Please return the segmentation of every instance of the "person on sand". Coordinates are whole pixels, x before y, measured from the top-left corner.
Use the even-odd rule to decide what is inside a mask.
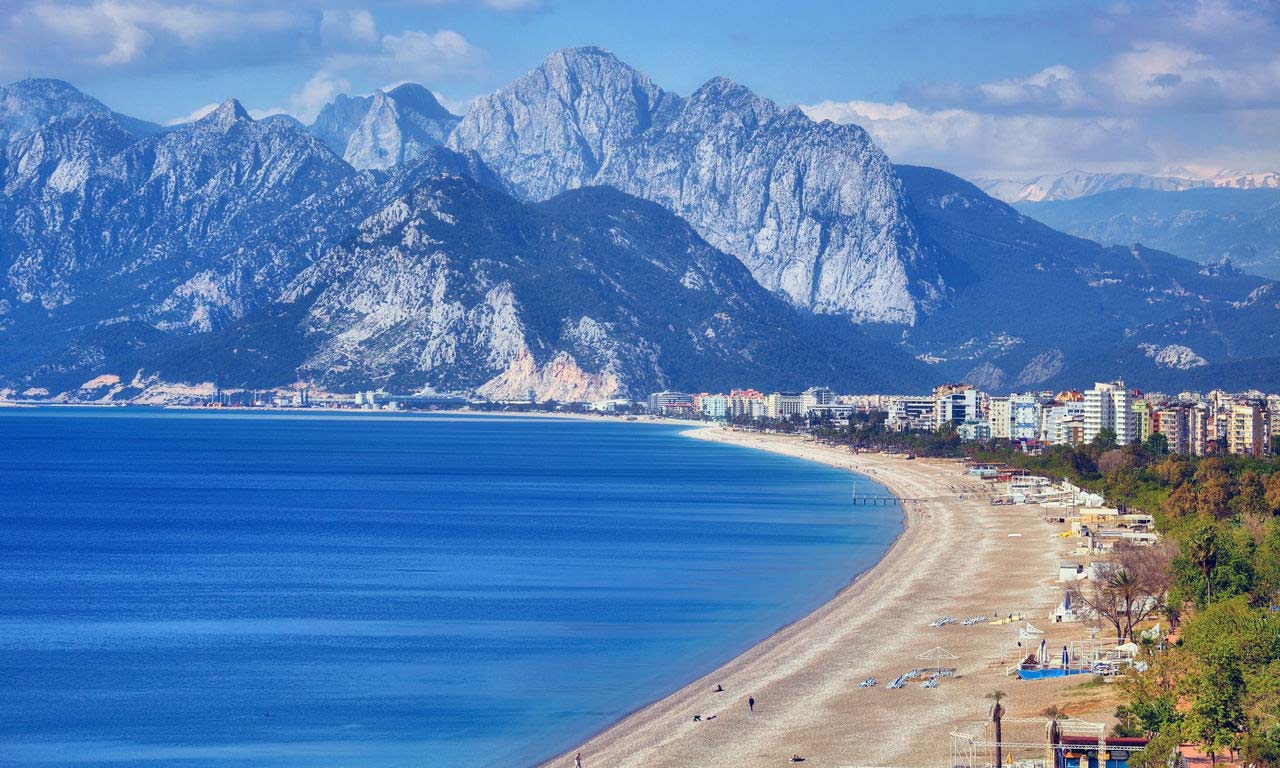
[[[789,761],[789,762],[794,763],[804,762],[804,758],[797,754],[793,754]]]
[[[693,717],[693,722],[701,722],[702,718],[700,714],[695,714]]]
[[[755,699],[753,697],[749,697],[748,702],[750,712],[754,712]]]
[[[722,685],[718,684],[717,685],[714,691],[715,692],[724,692]]]
[[[582,755],[579,751],[575,757],[574,764],[575,768],[582,768]]]

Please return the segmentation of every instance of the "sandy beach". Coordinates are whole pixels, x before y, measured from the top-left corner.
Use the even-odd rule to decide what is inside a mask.
[[[1004,674],[1018,652],[1014,627],[993,625],[928,627],[935,618],[1021,613],[1047,632],[1050,648],[1082,633],[1080,627],[1056,633],[1048,618],[1062,595],[1054,566],[1068,545],[1027,506],[991,507],[978,479],[963,475],[958,462],[894,458],[876,454],[855,455],[798,438],[702,427],[686,433],[691,437],[772,451],[867,474],[899,496],[923,501],[908,505],[906,529],[883,559],[817,611],[783,629],[714,672],[641,709],[581,745],[584,767],[621,768],[632,766],[781,766],[798,753],[808,766],[943,766],[948,762],[948,733],[955,727],[984,720],[990,707],[983,695],[996,688],[1006,690],[1009,716],[1032,716],[1051,703],[1061,703],[1071,679],[1023,682]],[[897,675],[916,667],[955,666],[958,675],[934,689],[921,689],[917,680],[899,691],[884,689]],[[938,646],[959,657],[945,663],[916,658]],[[576,749],[545,764],[571,767]],[[869,676],[880,680],[874,689],[859,689],[858,683]],[[1005,664],[998,660],[1000,643],[1009,647]],[[748,696],[756,700],[755,712],[748,712]]]

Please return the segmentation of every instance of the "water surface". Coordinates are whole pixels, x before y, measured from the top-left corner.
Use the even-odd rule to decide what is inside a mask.
[[[670,425],[479,417],[214,413],[126,409],[0,409],[0,763],[138,766],[511,766],[538,762],[715,667],[822,603],[881,556],[902,525],[898,509],[849,506],[853,475],[796,459],[684,438]]]

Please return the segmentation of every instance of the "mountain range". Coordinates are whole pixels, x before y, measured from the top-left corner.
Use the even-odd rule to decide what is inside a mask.
[[[1072,200],[1088,196],[1124,189],[1176,192],[1199,189],[1255,190],[1280,188],[1280,172],[1252,172],[1228,169],[1209,175],[1202,175],[1183,170],[1164,175],[1151,175],[1132,173],[1094,173],[1075,170],[1057,174],[1048,174],[1029,179],[977,178],[972,182],[993,197],[1009,203],[1033,203]]]
[[[79,399],[174,399],[200,381],[247,387],[281,386],[302,377],[332,389],[426,387],[504,397],[588,399],[660,389],[792,388],[819,383],[857,391],[921,391],[941,381],[963,379],[997,389],[1057,385],[1125,375],[1147,386],[1172,387],[1220,376],[1222,386],[1254,386],[1274,379],[1280,299],[1272,282],[1228,268],[1213,269],[1145,247],[1111,247],[1057,232],[943,170],[895,166],[860,127],[813,121],[720,77],[684,96],[667,92],[605,50],[583,47],[554,52],[540,67],[454,116],[425,87],[408,84],[364,97],[338,97],[307,127],[283,116],[254,121],[234,99],[197,121],[167,129],[122,116],[60,81],[28,80],[0,89],[0,392]]]
[[[1199,188],[1180,192],[1164,192],[1142,189],[1120,189],[1070,200],[1016,204],[1019,210],[1063,231],[1107,243],[1142,243],[1207,264],[1216,263],[1226,258],[1240,269],[1274,279],[1280,279],[1280,189]]]

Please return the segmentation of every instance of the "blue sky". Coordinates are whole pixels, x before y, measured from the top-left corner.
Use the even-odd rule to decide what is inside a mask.
[[[789,2],[509,0],[306,0],[271,3],[223,0],[11,0],[0,9],[0,76],[9,81],[30,74],[64,78],[123,112],[161,122],[184,118],[233,95],[258,114],[284,110],[307,121],[336,92],[363,92],[405,80],[425,83],[455,109],[533,68],[555,48],[587,44],[606,47],[668,89],[686,94],[714,75],[726,75],[783,104],[801,104],[812,116],[864,124],[896,161],[932,164],[970,176],[1024,176],[1072,169],[1158,172],[1184,166],[1203,173],[1223,168],[1272,169],[1280,166],[1280,57],[1274,42],[1280,29],[1278,4],[1262,0],[1041,1],[952,3]]]

